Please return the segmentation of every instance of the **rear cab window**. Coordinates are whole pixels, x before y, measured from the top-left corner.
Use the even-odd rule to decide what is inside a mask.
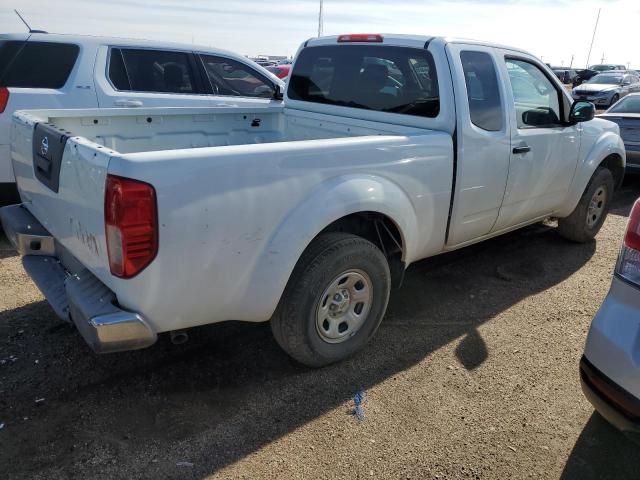
[[[109,79],[114,87],[120,91],[185,94],[194,94],[203,93],[199,84],[192,54],[186,52],[146,49],[112,48],[110,52],[108,74]]]
[[[79,55],[79,46],[74,44],[47,42],[15,41],[9,40],[0,42],[0,85],[6,87],[57,89],[63,88],[69,77]]]
[[[348,45],[331,45],[305,48],[299,55],[288,86],[288,97],[296,100],[370,110],[434,118],[438,116],[440,109],[439,91],[434,61],[430,52],[413,48],[392,46]]]

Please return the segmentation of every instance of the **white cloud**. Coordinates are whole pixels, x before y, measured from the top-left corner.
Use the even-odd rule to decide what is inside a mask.
[[[640,8],[634,0],[613,0],[605,1],[585,0],[569,2],[564,0],[505,0],[405,1],[325,0],[324,33],[329,34],[356,32],[385,32],[456,36],[492,41],[523,48],[554,64],[569,63],[573,54],[575,66],[584,67],[598,7],[602,7],[601,19],[590,63],[600,62],[603,52],[607,61],[640,67],[640,50],[635,47],[634,35],[640,22]],[[241,2],[202,0],[183,2],[179,0],[58,0],[53,4],[44,0],[21,0],[14,4],[34,27],[61,33],[127,36],[211,45],[245,54],[293,54],[301,42],[317,33],[318,1],[314,0],[245,0]],[[5,7],[0,13],[0,31],[25,31],[23,26],[12,11]]]

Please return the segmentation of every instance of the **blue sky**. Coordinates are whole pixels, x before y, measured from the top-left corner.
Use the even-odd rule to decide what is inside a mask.
[[[630,64],[640,69],[640,51],[636,40],[640,35],[640,3],[636,0],[487,0],[410,0],[404,1],[324,0],[324,33],[385,32],[453,36],[492,41],[523,48],[539,56],[548,63],[568,65],[574,55],[574,66],[583,67],[586,61],[597,10],[602,7],[601,19],[590,63],[598,63],[604,54],[606,62]],[[317,34],[318,0],[249,0],[237,1],[215,0],[110,0],[3,0],[0,9],[0,32],[25,31],[23,26],[11,10],[17,7],[34,27],[58,33],[109,35],[166,40],[215,46],[248,55],[267,54],[293,55],[301,42]]]

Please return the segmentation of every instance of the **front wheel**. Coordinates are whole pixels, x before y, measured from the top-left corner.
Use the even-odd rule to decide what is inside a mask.
[[[611,100],[609,107],[613,106],[614,104],[618,102],[619,98],[620,98],[618,94],[614,94],[614,95]]]
[[[585,190],[578,204],[572,213],[567,217],[558,219],[558,231],[560,235],[569,240],[581,243],[587,242],[593,239],[603,225],[609,210],[614,190],[614,179],[609,169],[599,167],[595,172]]]
[[[303,364],[312,367],[319,367],[342,360],[362,348],[375,333],[386,311],[391,285],[389,266],[385,256],[374,244],[363,238],[343,233],[325,233],[316,238],[305,251],[294,270],[271,322],[272,331],[277,342],[291,357]]]

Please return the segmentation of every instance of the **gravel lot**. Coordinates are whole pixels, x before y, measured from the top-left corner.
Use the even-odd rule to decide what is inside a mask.
[[[412,266],[402,289],[395,292],[387,315],[374,341],[355,358],[322,370],[309,370],[293,363],[277,348],[267,325],[223,324],[192,330],[190,343],[177,347],[163,337],[154,347],[139,352],[95,356],[71,327],[57,320],[4,241],[0,239],[0,424],[0,479],[107,478],[419,478],[528,478],[609,479],[638,478],[640,450],[595,415],[580,390],[577,368],[588,326],[608,288],[628,211],[640,188],[632,177],[616,198],[614,208],[595,243],[575,246],[560,239],[551,225],[539,225],[460,251]],[[364,421],[353,416],[353,396],[362,388]]]

